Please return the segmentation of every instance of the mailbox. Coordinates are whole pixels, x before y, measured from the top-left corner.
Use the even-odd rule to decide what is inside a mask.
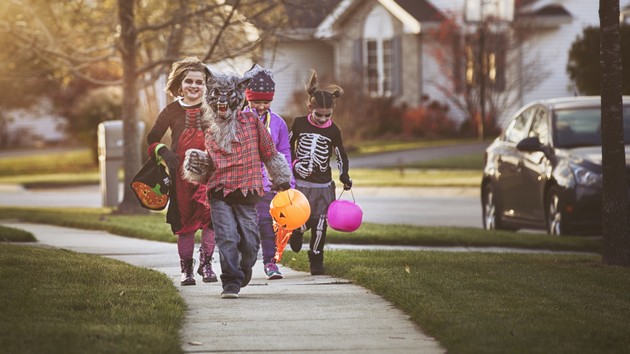
[[[120,201],[118,174],[123,165],[124,155],[123,120],[112,120],[103,122],[99,124],[97,129],[98,143],[98,155],[100,179],[100,187],[103,206],[110,207],[118,205]],[[138,122],[138,142],[144,134],[144,122]]]

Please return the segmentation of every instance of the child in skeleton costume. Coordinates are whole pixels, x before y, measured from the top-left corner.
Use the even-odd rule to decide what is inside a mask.
[[[300,252],[303,240],[303,233],[311,228],[310,249],[308,253],[311,275],[324,275],[323,258],[326,238],[327,224],[326,216],[329,205],[335,200],[335,184],[332,179],[330,163],[331,155],[335,153],[341,180],[344,186],[344,190],[349,190],[353,185],[348,173],[349,168],[347,155],[344,148],[340,130],[333,122],[331,118],[337,100],[344,92],[339,86],[332,85],[325,90],[317,90],[317,76],[314,70],[306,90],[309,95],[308,103],[309,115],[295,119],[289,136],[292,154],[293,171],[296,181],[296,188],[306,196],[310,204],[311,210],[310,218],[302,228],[294,230],[289,242],[293,252]]]
[[[167,165],[171,176],[170,199],[166,219],[176,237],[181,269],[181,285],[195,285],[193,258],[195,241],[194,237],[197,230],[202,229],[201,237],[200,258],[198,272],[205,282],[218,282],[217,276],[213,273],[211,262],[215,247],[214,232],[211,227],[210,206],[206,196],[207,192],[205,186],[192,184],[182,179],[180,173],[185,151],[191,148],[203,148],[205,139],[204,132],[208,125],[201,118],[203,111],[209,109],[204,100],[206,89],[205,85],[207,72],[204,64],[196,58],[186,58],[173,64],[165,90],[177,99],[165,107],[158,116],[155,124],[147,136],[148,152],[152,158],[162,158]],[[169,148],[160,141],[170,127],[172,144]]]
[[[244,92],[251,78],[241,77],[235,74],[218,72],[208,69],[210,73],[207,83],[208,89],[207,101],[211,108],[203,116],[210,126],[206,131],[205,150],[192,149],[187,152],[184,167],[184,179],[207,185],[217,244],[219,249],[221,269],[222,298],[238,298],[240,289],[249,283],[260,245],[260,239],[257,222],[256,204],[264,194],[261,170],[262,161],[274,184],[274,189],[285,190],[290,188],[291,171],[284,156],[277,152],[271,136],[261,121],[253,113],[238,111],[244,101]]]
[[[248,105],[243,111],[250,112],[259,118],[270,134],[278,152],[284,155],[288,164],[292,163],[288,135],[288,129],[284,120],[278,115],[271,111],[270,106],[274,96],[275,88],[272,72],[256,64],[244,75],[252,78],[245,92]],[[282,279],[282,275],[275,263],[276,244],[272,218],[270,214],[270,203],[277,193],[271,189],[272,183],[267,175],[265,168],[263,166],[262,174],[264,189],[264,195],[256,205],[258,216],[258,225],[260,233],[264,270],[269,280]],[[293,179],[290,186],[294,187]]]

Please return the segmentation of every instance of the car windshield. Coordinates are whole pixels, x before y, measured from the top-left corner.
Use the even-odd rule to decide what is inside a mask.
[[[600,121],[601,111],[599,107],[586,107],[584,108],[576,108],[556,110],[554,113],[554,138],[555,146],[561,148],[570,148],[588,146],[597,146],[601,145],[601,134]],[[625,144],[630,144],[630,106],[624,106],[623,111],[624,123],[624,136]]]

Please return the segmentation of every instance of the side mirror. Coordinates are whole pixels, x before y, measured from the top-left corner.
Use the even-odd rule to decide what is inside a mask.
[[[519,151],[532,152],[539,151],[543,151],[543,147],[538,137],[529,137],[524,139],[517,143],[516,147]]]
[[[538,152],[538,151],[542,152],[548,159],[553,160],[555,159],[554,149],[550,147],[541,143],[538,137],[529,137],[520,141],[516,146],[517,150],[527,152]]]

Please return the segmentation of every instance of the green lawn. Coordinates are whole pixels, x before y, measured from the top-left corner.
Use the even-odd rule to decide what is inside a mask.
[[[61,250],[22,246],[0,243],[0,333],[1,353],[182,353],[179,335],[186,307],[172,281],[162,273],[102,257]]]
[[[521,254],[468,252],[459,253],[424,251],[330,251],[325,254],[326,272],[352,281],[378,294],[405,312],[428,334],[434,337],[451,353],[630,353],[630,269],[603,265],[599,256]],[[287,251],[282,262],[294,269],[308,271],[308,261],[304,251],[297,254]]]
[[[429,227],[402,225],[390,225],[363,223],[359,229],[352,233],[344,233],[329,229],[327,243],[405,245],[428,246],[507,247],[588,252],[599,252],[601,244],[600,238],[572,237],[553,237],[539,233],[518,233],[503,231],[488,231],[477,228],[439,227]],[[165,223],[165,212],[152,212],[147,215],[137,215],[133,216],[112,214],[111,210],[106,208],[34,208],[0,207],[0,215],[6,219],[16,219],[29,222],[50,224],[68,227],[103,230],[120,235],[165,242],[176,242],[169,225]],[[310,232],[304,236],[308,242]]]
[[[595,255],[414,251],[327,251],[325,257],[326,273],[348,279],[378,294],[402,310],[427,333],[436,338],[450,353],[630,353],[630,269],[603,265],[599,255],[601,239],[581,237],[550,237],[544,234],[492,232],[474,228],[420,227],[364,223],[355,233],[342,233],[329,229],[327,243],[484,247],[513,247],[540,250],[590,252]],[[183,305],[170,280],[158,273],[98,257],[57,250],[46,250],[0,243],[0,323],[2,352],[77,352],[73,348],[90,348],[90,352],[181,352],[177,336],[181,323]],[[102,229],[116,234],[167,242],[176,242],[161,212],[138,216],[113,215],[110,209],[16,208],[0,207],[1,218],[90,229]],[[353,170],[353,178],[358,186],[381,185],[378,180],[389,179],[391,185],[420,186],[478,186],[481,174],[473,155],[397,169]],[[295,253],[285,250],[283,264],[299,270],[308,270],[306,252]],[[0,227],[0,235],[17,235],[19,230]],[[93,277],[95,268],[101,276]],[[53,175],[47,183],[57,180]]]

